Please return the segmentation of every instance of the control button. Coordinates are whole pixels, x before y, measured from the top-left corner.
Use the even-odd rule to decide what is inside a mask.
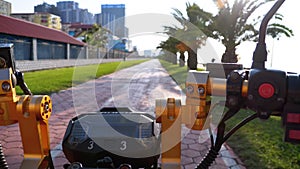
[[[274,95],[275,91],[274,87],[272,87],[274,86],[268,83],[263,83],[263,84],[259,86],[259,95],[264,98],[266,99],[270,98]]]
[[[287,113],[287,118],[286,119],[287,123],[293,123],[300,124],[300,114],[296,113]]]
[[[300,130],[289,130],[289,138],[291,139],[300,140]]]

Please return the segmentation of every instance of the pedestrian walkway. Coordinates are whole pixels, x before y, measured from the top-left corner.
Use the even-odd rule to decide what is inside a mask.
[[[50,134],[52,154],[55,167],[61,169],[63,164],[68,163],[62,151],[61,143],[66,128],[71,118],[83,113],[96,111],[105,106],[128,107],[135,111],[143,112],[147,112],[154,115],[155,103],[155,99],[173,97],[180,99],[184,97],[184,95],[179,87],[161,66],[158,60],[150,60],[150,61],[104,76],[98,79],[92,80],[74,87],[52,94],[51,96],[53,103],[53,112],[49,121],[50,129]],[[210,143],[207,131],[193,131],[183,127],[184,135],[182,142],[182,159],[181,163],[183,169],[192,169],[198,164],[205,155],[208,150]],[[15,124],[7,127],[0,127],[0,140],[4,148],[4,152],[10,169],[18,169],[21,163],[23,151],[18,126],[19,125]],[[220,169],[225,169],[230,168],[235,169],[244,168],[238,158],[226,144],[222,148],[219,156],[213,164],[211,168]]]

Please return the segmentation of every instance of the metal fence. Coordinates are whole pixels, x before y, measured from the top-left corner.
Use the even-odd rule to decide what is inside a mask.
[[[86,57],[86,48],[81,46],[74,45],[70,45],[70,59],[85,59]]]
[[[69,59],[91,59],[104,58],[108,59],[113,58],[123,58],[129,54],[126,52],[114,50],[109,50],[105,48],[101,48],[93,46],[84,46],[74,45],[70,44]],[[33,55],[33,42],[32,38],[28,38],[19,36],[14,36],[0,33],[0,43],[14,43],[14,55],[16,60],[34,60]],[[37,39],[37,60],[62,59],[67,59],[67,44],[58,42],[50,41],[39,39]]]
[[[89,59],[102,58],[113,58],[117,59],[126,57],[128,54],[128,52],[126,52],[115,50],[109,50],[105,48],[100,48],[93,46],[88,46],[88,57]]]
[[[37,43],[37,58],[40,59],[66,59],[66,44],[62,43],[52,42],[51,41],[39,40],[38,38]],[[19,49],[14,49],[17,50]]]
[[[0,43],[13,43],[15,48],[14,52],[14,56],[16,60],[32,60],[32,39],[30,38],[23,37],[21,38],[17,36],[13,36],[2,34],[0,34]]]

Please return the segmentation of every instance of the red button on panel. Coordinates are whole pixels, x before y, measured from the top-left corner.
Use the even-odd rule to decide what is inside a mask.
[[[298,130],[289,130],[289,138],[291,139],[300,140],[300,131]]]
[[[300,114],[296,113],[287,113],[287,122],[290,123],[295,123],[300,124]]]
[[[268,83],[264,83],[260,85],[259,88],[259,95],[264,98],[266,99],[270,98],[274,95],[275,91],[274,87],[272,87],[274,86]]]

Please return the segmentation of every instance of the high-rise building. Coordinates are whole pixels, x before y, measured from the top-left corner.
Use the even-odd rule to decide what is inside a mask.
[[[11,14],[11,3],[8,2],[3,0],[0,0],[0,14],[8,16]]]
[[[99,25],[103,25],[102,26],[110,31],[112,35],[118,36],[116,32],[116,20],[115,22],[116,18],[115,15],[110,13],[101,13],[100,16],[101,18],[99,19],[100,21]]]
[[[62,23],[78,23],[89,24],[93,24],[94,22],[93,14],[89,12],[88,11],[87,9],[83,9],[79,8],[79,4],[77,2],[71,1],[59,1],[61,2],[57,2],[57,8],[60,14],[62,21]]]
[[[86,9],[80,9],[80,19],[79,19],[81,23],[86,24],[93,24],[95,23],[93,14],[91,13]]]
[[[100,13],[96,14],[95,14],[94,18],[96,23],[99,25],[102,25],[102,14]]]
[[[55,5],[51,5],[47,3],[43,2],[45,3],[35,6],[34,7],[34,12],[39,12],[39,13],[43,12],[50,13],[56,15],[58,15],[59,17],[60,14],[56,6]]]
[[[61,19],[62,19],[62,23],[74,23],[79,22],[79,6],[77,2],[71,1],[59,1],[61,2],[57,2],[57,7],[60,13]]]
[[[119,37],[122,38],[128,36],[126,35],[125,20],[125,4],[104,4],[102,5],[101,6],[101,15],[102,19],[101,21],[101,25],[110,30],[113,34],[114,35]]]

